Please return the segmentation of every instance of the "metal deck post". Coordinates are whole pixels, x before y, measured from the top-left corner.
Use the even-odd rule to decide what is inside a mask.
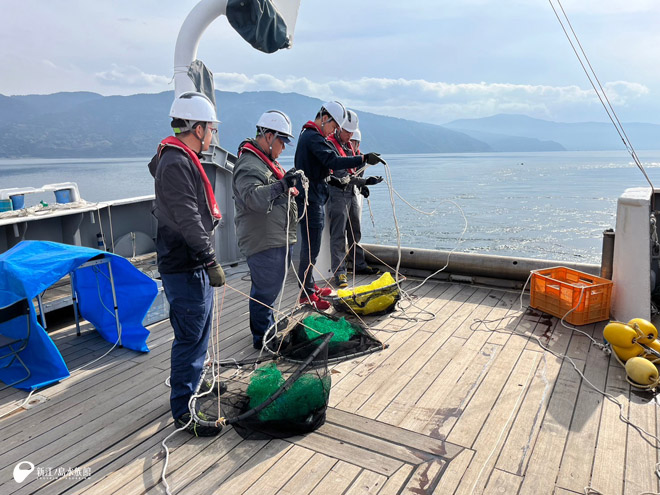
[[[70,273],[70,277],[72,297],[72,301],[75,321],[77,332],[77,336],[81,335],[79,320],[78,308],[77,306],[78,302],[77,295],[75,289],[75,282],[74,278],[75,270]]]

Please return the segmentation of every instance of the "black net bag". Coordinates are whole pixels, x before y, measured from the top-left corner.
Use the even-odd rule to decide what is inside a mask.
[[[297,351],[308,356],[303,361],[294,363],[272,356],[268,359],[226,363],[217,363],[214,367],[221,370],[219,378],[223,384],[220,395],[208,394],[194,400],[195,421],[203,425],[233,425],[239,433],[245,436],[257,432],[273,437],[287,437],[314,431],[324,423],[331,385],[331,378],[327,368],[328,345],[333,335],[327,333],[309,341]],[[213,368],[209,367],[206,380],[213,377]]]
[[[327,363],[332,364],[375,352],[387,347],[373,336],[366,328],[359,324],[348,320],[344,317],[327,314],[319,311],[309,306],[304,306],[296,311],[286,318],[278,322],[278,334],[276,338],[268,340],[266,346],[269,351],[284,360],[297,363],[306,360],[311,346],[320,341],[318,337],[324,335],[333,334],[328,342]],[[310,365],[324,364],[315,358]]]

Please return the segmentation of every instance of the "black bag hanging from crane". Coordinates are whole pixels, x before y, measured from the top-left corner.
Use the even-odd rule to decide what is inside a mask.
[[[266,53],[271,53],[290,46],[290,40],[287,34],[287,26],[284,20],[275,7],[271,0],[227,0],[226,15],[231,26],[250,44],[255,48]]]

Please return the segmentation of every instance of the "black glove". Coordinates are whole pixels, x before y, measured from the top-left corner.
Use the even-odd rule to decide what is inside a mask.
[[[369,189],[365,186],[363,186],[362,188],[361,186],[360,192],[363,196],[364,198],[368,198],[370,194],[370,193]]]
[[[220,264],[219,265],[215,260],[205,265],[205,268],[209,277],[209,281],[211,286],[216,287],[222,287],[225,283],[225,275],[223,270]]]
[[[365,185],[366,181],[366,179],[362,177],[355,176],[351,176],[350,179],[349,184],[353,186],[355,186],[359,189],[360,189]]]
[[[365,182],[365,185],[374,185],[379,183],[383,181],[383,177],[379,176],[370,176],[372,177],[368,177]]]
[[[374,165],[381,162],[382,161],[379,154],[377,153],[368,153],[363,156],[363,163],[366,163],[370,165]]]
[[[293,168],[286,172],[286,173],[280,181],[281,181],[284,186],[286,190],[296,186],[300,180],[303,173],[303,171]]]
[[[347,176],[343,178],[339,178],[333,175],[330,175],[327,181],[329,185],[339,188],[343,189],[347,185],[348,185],[350,178]]]

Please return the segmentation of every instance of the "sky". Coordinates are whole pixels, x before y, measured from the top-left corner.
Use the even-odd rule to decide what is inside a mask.
[[[324,100],[338,99],[353,109],[436,124],[464,118],[479,118],[501,113],[515,113],[558,122],[609,121],[606,114],[570,46],[548,0],[409,0],[402,2],[375,0],[302,0],[292,48],[272,54],[259,53],[242,40],[223,17],[215,20],[203,34],[197,55],[214,74],[216,89],[236,92],[269,90],[298,93]],[[173,54],[179,27],[197,1],[143,0],[90,1],[86,0],[1,0],[5,3],[0,21],[0,95],[48,94],[65,91],[90,91],[106,95],[125,95],[173,90]],[[660,123],[660,0],[562,0],[562,5],[620,121]]]

